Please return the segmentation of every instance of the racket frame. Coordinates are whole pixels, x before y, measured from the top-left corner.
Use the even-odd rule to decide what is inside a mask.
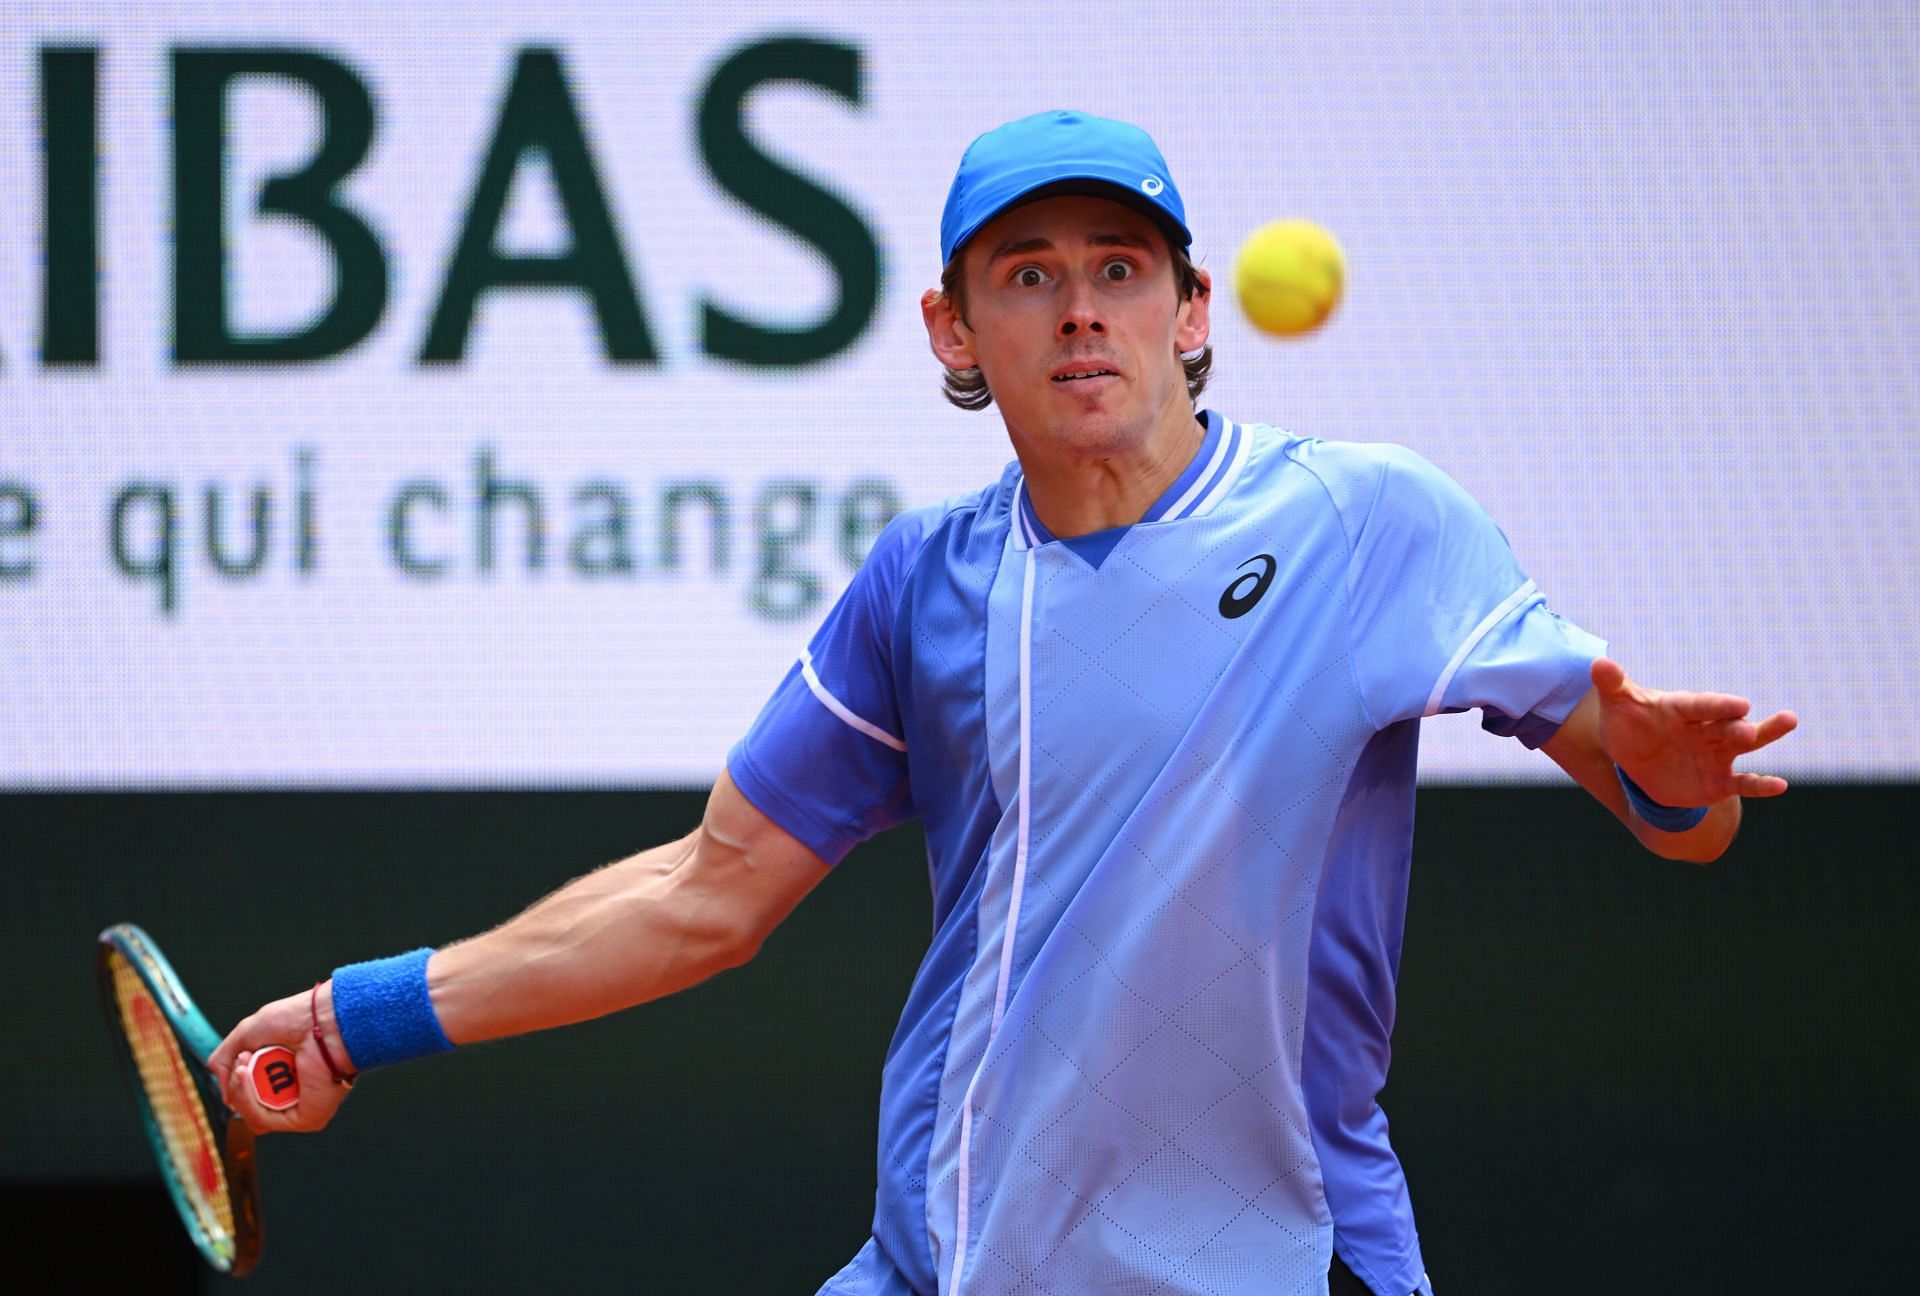
[[[173,1203],[196,1249],[216,1271],[238,1278],[252,1271],[259,1261],[263,1236],[254,1135],[225,1103],[220,1087],[205,1063],[222,1039],[190,998],[175,971],[149,935],[133,923],[117,923],[101,932],[97,944],[97,967],[103,1000],[119,1050],[130,1071],[141,1119]],[[113,959],[117,953],[149,991],[187,1059],[187,1070],[211,1128],[226,1182],[233,1221],[231,1254],[205,1225],[165,1138],[137,1060],[114,982]]]

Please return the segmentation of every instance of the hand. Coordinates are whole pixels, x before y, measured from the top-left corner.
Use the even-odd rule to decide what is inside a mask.
[[[273,1132],[315,1132],[325,1127],[348,1095],[348,1087],[334,1083],[333,1074],[312,1035],[311,990],[269,1003],[239,1023],[213,1052],[208,1066],[222,1087],[226,1101],[256,1135]],[[293,1052],[300,1089],[299,1102],[279,1112],[262,1106],[238,1071],[255,1050],[269,1045],[282,1045]],[[323,1022],[331,1024],[330,985],[319,990]],[[340,1066],[350,1066],[336,1032],[328,1041]]]
[[[1790,711],[1779,712],[1756,724],[1745,719],[1751,708],[1749,700],[1728,694],[1650,690],[1633,683],[1619,664],[1604,657],[1593,662],[1591,676],[1599,706],[1599,738],[1604,751],[1654,802],[1675,807],[1708,806],[1732,796],[1770,798],[1786,791],[1786,779],[1733,770],[1734,760],[1774,742],[1797,728],[1797,717]]]

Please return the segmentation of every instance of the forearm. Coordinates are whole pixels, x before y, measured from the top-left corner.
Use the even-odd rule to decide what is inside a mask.
[[[831,870],[822,858],[751,804],[723,770],[710,797],[700,830],[688,837],[615,863],[575,880],[489,933],[436,951],[423,960],[419,951],[337,970],[349,1029],[370,1056],[354,1057],[335,1017],[334,978],[263,1006],[230,1031],[208,1062],[253,1131],[321,1129],[338,1110],[354,1071],[445,1051],[448,1046],[541,1030],[604,1015],[684,989],[751,958],[768,935]],[[239,1067],[252,1051],[270,1044],[290,1049],[313,1095],[286,1112],[263,1107],[248,1090]]]
[[[701,847],[700,832],[579,877],[489,933],[437,950],[427,962],[427,988],[440,1029],[451,1043],[462,1044],[544,1029],[600,1016],[686,988],[744,960],[752,951],[739,937],[740,924],[721,921],[726,907],[707,887],[690,884],[695,871],[683,868]],[[338,1026],[331,978],[315,987],[312,997],[291,996],[294,1015],[318,1029],[329,1069],[358,1070],[366,1060],[354,1057]]]
[[[687,988],[745,960],[752,948],[743,948],[738,924],[712,886],[712,871],[685,868],[702,845],[699,832],[581,876],[491,932],[436,950],[426,970],[434,1010],[448,1039],[459,1044],[551,1028],[604,1015]]]

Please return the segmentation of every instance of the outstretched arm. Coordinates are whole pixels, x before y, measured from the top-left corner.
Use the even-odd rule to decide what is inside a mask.
[[[1788,788],[1785,779],[1733,769],[1734,761],[1781,738],[1798,726],[1793,712],[1781,712],[1755,723],[1747,719],[1751,706],[1747,699],[1725,694],[1652,690],[1634,683],[1617,663],[1602,657],[1592,665],[1593,686],[1543,750],[1623,822],[1647,848],[1666,858],[1705,862],[1716,859],[1728,846],[1740,822],[1740,798],[1777,796]],[[1617,764],[1654,802],[1675,807],[1709,806],[1705,820],[1685,832],[1663,832],[1632,812],[1613,767]]]
[[[711,795],[702,824],[688,836],[577,878],[493,931],[434,951],[425,972],[434,1012],[449,1041],[461,1044],[539,1030],[600,1016],[682,990],[751,959],[767,936],[830,870],[819,857],[752,805],[723,772]],[[229,1102],[255,1132],[316,1130],[327,1124],[349,1090],[337,1085],[312,1028],[316,1020],[335,1064],[355,1066],[333,1020],[330,983],[268,1004],[237,1025],[214,1053],[209,1066],[225,1080]],[[260,1107],[235,1070],[253,1050],[278,1043],[295,1051],[302,1101],[282,1113]]]

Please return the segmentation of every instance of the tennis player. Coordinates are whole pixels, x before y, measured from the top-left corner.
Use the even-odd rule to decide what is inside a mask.
[[[697,832],[580,878],[494,931],[455,945],[337,969],[329,981],[265,1007],[238,1026],[212,1059],[218,1072],[269,1042],[296,1049],[306,1098],[290,1113],[266,1111],[235,1083],[230,1099],[259,1132],[325,1126],[357,1072],[466,1043],[587,1019],[660,997],[739,964],[858,841],[916,815],[927,831],[936,928],[885,1063],[873,1233],[823,1294],[1431,1292],[1405,1181],[1376,1098],[1386,1079],[1411,842],[1419,720],[1477,707],[1487,728],[1543,750],[1659,856],[1706,862],[1729,845],[1744,796],[1777,796],[1786,783],[1732,766],[1796,726],[1791,712],[1752,723],[1742,698],[1643,688],[1544,601],[1490,517],[1447,476],[1403,448],[1321,442],[1194,407],[1208,369],[1210,277],[1191,262],[1184,204],[1158,148],[1138,128],[1080,113],[1050,111],[989,131],[962,158],[942,219],[943,284],[921,303],[931,343],[956,403],[998,406],[1018,460],[986,488],[898,517],[726,763]]]

